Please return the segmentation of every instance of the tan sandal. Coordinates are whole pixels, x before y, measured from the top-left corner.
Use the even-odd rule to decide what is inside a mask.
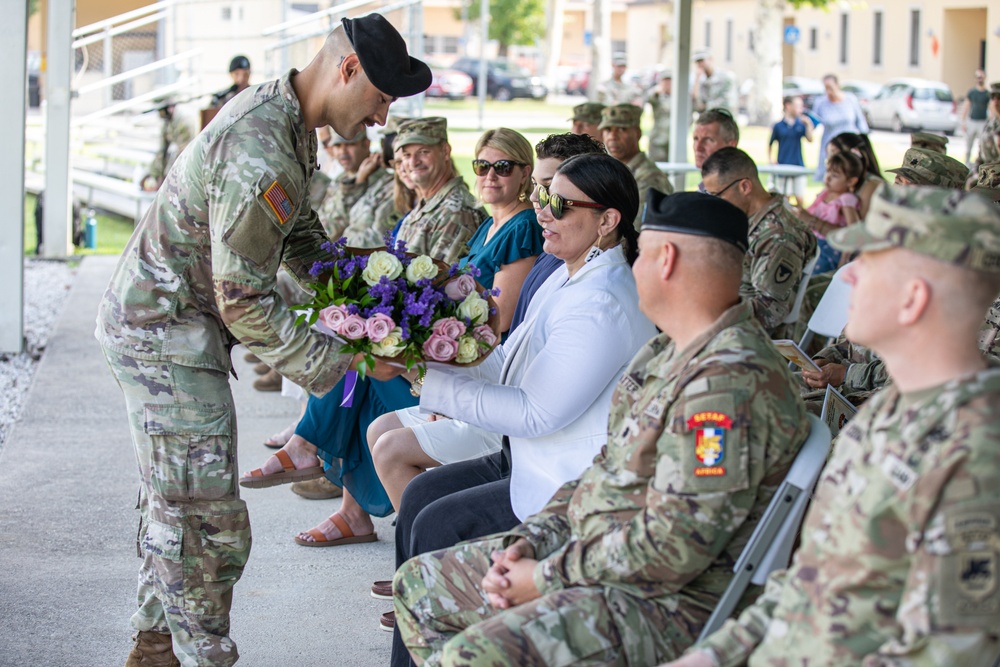
[[[351,544],[377,542],[377,534],[373,532],[367,535],[356,536],[347,523],[339,513],[335,513],[328,518],[337,527],[341,534],[341,538],[330,539],[316,527],[305,532],[316,541],[305,540],[296,535],[294,541],[298,544],[309,547],[331,547]]]
[[[292,482],[315,479],[324,475],[323,465],[319,464],[300,469],[296,468],[288,454],[284,450],[279,450],[274,455],[282,465],[283,470],[275,473],[265,474],[260,467],[250,471],[247,476],[242,477],[239,481],[240,486],[248,488],[264,488]]]

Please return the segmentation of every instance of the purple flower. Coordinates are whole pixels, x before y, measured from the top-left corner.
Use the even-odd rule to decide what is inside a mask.
[[[473,277],[468,274],[463,274],[445,284],[445,293],[452,301],[460,301],[464,300],[466,296],[475,290],[476,283]]]
[[[452,360],[457,355],[458,349],[458,341],[438,334],[433,334],[424,344],[422,348],[424,355],[429,359],[436,361],[443,362]]]
[[[359,316],[352,314],[345,319],[341,325],[340,330],[341,335],[350,340],[358,340],[364,337],[367,333],[366,320]]]
[[[473,337],[488,344],[492,347],[497,343],[497,336],[490,326],[486,325],[481,325],[474,328],[472,333]]]
[[[455,340],[465,333],[466,329],[466,325],[454,317],[450,317],[437,320],[433,325],[432,330],[435,335],[442,335]]]
[[[367,336],[374,342],[381,342],[393,329],[396,325],[391,318],[381,313],[377,313],[370,317],[366,322]]]
[[[343,323],[348,317],[346,310],[343,306],[331,305],[321,310],[318,316],[318,320],[325,326],[336,333],[340,333],[340,329]]]

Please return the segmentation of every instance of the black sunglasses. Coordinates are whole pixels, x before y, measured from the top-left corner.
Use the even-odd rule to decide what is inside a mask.
[[[493,168],[498,177],[506,177],[511,174],[515,166],[527,166],[523,163],[517,162],[512,160],[502,159],[492,163],[481,159],[477,159],[472,161],[473,170],[476,176],[486,176],[491,168]]]
[[[604,210],[609,208],[595,202],[583,202],[568,200],[557,194],[550,194],[548,189],[541,185],[537,185],[538,192],[539,210],[543,209],[547,206],[549,206],[554,219],[559,220],[563,217],[565,210],[572,207],[587,208]]]
[[[706,190],[706,193],[715,197],[720,197],[728,190],[733,186],[742,181],[747,179],[746,177],[738,178],[727,185],[719,191],[714,193]]]

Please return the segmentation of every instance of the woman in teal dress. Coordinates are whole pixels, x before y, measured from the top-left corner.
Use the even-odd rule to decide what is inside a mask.
[[[324,463],[326,478],[343,488],[343,501],[339,511],[313,529],[296,535],[296,542],[305,546],[332,546],[376,539],[370,516],[385,516],[393,512],[391,503],[376,474],[366,436],[368,427],[380,414],[416,405],[418,400],[410,394],[408,381],[400,377],[388,382],[370,380],[357,382],[350,407],[343,406],[344,380],[322,398],[310,397],[306,411],[295,430],[295,434],[282,449],[298,469],[315,464],[318,455]],[[469,253],[458,263],[475,265],[479,272],[478,280],[485,288],[500,288],[496,298],[502,332],[507,333],[523,281],[541,250],[543,241],[533,208],[528,199],[532,186],[533,151],[528,141],[520,134],[506,127],[488,131],[479,139],[473,164],[479,196],[493,214],[483,222],[469,242]],[[271,485],[292,481],[274,456],[261,469],[256,486]]]

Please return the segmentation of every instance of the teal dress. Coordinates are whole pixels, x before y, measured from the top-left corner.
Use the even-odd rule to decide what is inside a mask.
[[[316,446],[324,463],[327,478],[336,485],[346,488],[364,510],[372,516],[384,517],[393,512],[392,505],[377,475],[367,440],[367,430],[372,421],[384,413],[417,405],[418,399],[410,394],[408,381],[400,377],[387,382],[373,380],[357,381],[351,407],[341,406],[344,396],[344,379],[323,397],[310,396],[305,413],[294,432]],[[493,219],[488,217],[479,227],[469,243],[469,254],[460,260],[459,265],[474,264],[480,272],[478,282],[486,288],[492,288],[495,276],[500,267],[523,258],[536,256],[542,252],[543,238],[533,208],[517,214],[501,227],[487,243],[486,236]]]

